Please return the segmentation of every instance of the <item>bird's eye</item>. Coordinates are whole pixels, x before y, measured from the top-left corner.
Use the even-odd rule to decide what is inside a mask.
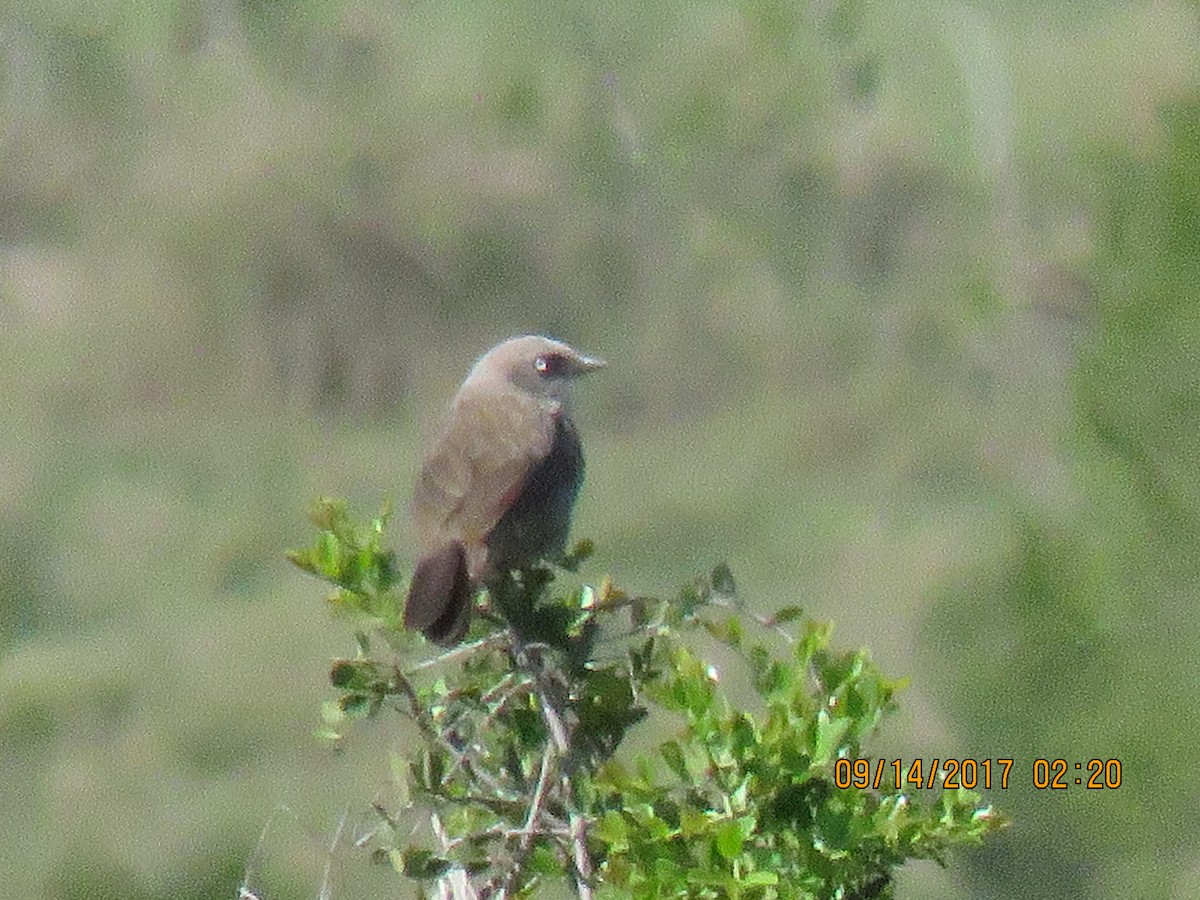
[[[560,354],[552,353],[537,356],[534,362],[534,368],[542,377],[554,377],[562,375],[566,369],[566,359]]]

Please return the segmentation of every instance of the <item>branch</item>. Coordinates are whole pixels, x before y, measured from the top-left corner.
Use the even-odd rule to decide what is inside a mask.
[[[551,743],[547,743],[543,753],[537,784],[531,798],[525,822],[522,828],[514,832],[506,832],[506,837],[516,836],[520,842],[512,864],[507,874],[502,879],[498,876],[485,885],[480,893],[483,898],[503,898],[510,895],[532,851],[536,836],[541,832],[538,824],[550,786],[550,775],[556,755]]]
[[[567,811],[576,893],[580,900],[591,900],[593,868],[590,852],[587,847],[587,818],[579,813],[575,807],[569,769],[571,736],[564,722],[563,707],[565,699],[555,683],[547,676],[540,653],[530,654],[534,647],[518,648],[519,658],[532,674],[539,703],[555,753],[563,763],[560,769],[560,789],[562,802]]]
[[[457,661],[488,647],[502,643],[507,636],[503,631],[494,633],[476,641],[465,643],[432,657],[423,660],[410,667],[409,672],[414,673],[426,669]]]
[[[454,865],[437,880],[437,896],[442,900],[479,900],[479,895],[471,884],[466,869],[460,865]],[[430,813],[431,827],[444,852],[448,852],[452,845],[437,811]]]

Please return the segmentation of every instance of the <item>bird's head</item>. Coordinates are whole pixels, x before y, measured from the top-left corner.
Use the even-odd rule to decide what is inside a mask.
[[[581,353],[565,343],[541,336],[531,335],[508,339],[494,347],[478,360],[465,383],[494,382],[509,385],[534,396],[563,406],[569,398],[570,386],[578,376],[605,366],[604,361]]]

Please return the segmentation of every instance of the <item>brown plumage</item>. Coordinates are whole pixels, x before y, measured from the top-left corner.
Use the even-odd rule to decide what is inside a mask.
[[[563,551],[566,543],[573,505],[583,477],[584,465],[580,443],[569,414],[570,386],[575,378],[604,364],[560,342],[539,336],[524,336],[503,341],[478,360],[454,397],[442,434],[424,460],[415,486],[412,513],[421,549],[405,608],[405,626],[423,631],[429,639],[449,646],[460,641],[468,628],[476,590],[489,579]]]

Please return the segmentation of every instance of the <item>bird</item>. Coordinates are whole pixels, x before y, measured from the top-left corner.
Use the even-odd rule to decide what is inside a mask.
[[[582,446],[570,413],[572,388],[577,378],[604,366],[604,360],[583,354],[563,342],[539,335],[525,335],[504,340],[479,357],[454,396],[440,433],[420,465],[410,510],[420,549],[404,609],[405,626],[444,646],[460,644],[468,629],[477,590],[512,571],[561,554],[566,546],[573,507],[585,473]]]

